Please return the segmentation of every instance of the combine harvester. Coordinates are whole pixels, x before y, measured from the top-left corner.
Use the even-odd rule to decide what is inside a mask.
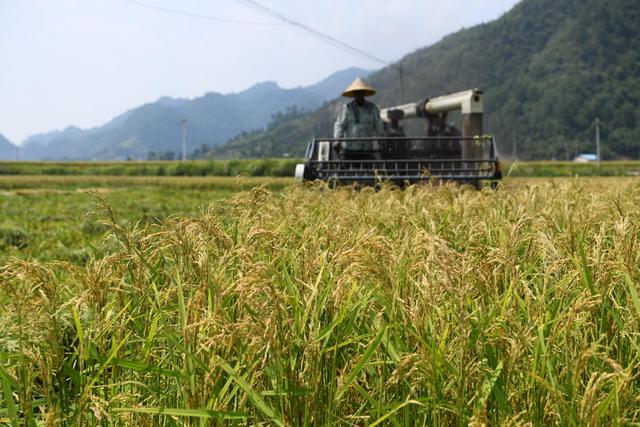
[[[482,92],[476,89],[383,109],[380,113],[385,125],[385,137],[363,138],[327,138],[315,139],[308,144],[305,155],[305,162],[296,166],[295,179],[306,181],[320,180],[337,184],[375,185],[381,182],[391,182],[401,186],[427,181],[453,181],[481,188],[483,182],[489,182],[493,188],[501,178],[501,165],[498,159],[493,136],[483,134],[483,103]],[[401,120],[419,118],[426,120],[425,136],[406,136],[401,125]],[[462,131],[446,124],[447,114],[452,111],[460,111],[462,116]],[[362,150],[363,145],[371,148]],[[362,141],[372,141],[365,145]]]

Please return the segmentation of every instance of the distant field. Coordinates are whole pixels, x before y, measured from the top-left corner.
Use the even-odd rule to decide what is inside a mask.
[[[118,224],[129,227],[137,224],[141,227],[157,224],[171,216],[191,216],[203,214],[210,205],[244,191],[263,185],[272,191],[279,191],[294,181],[288,178],[176,177],[83,176],[47,176],[25,175],[0,177],[0,266],[11,256],[29,259],[34,258],[41,261],[67,261],[83,264],[93,255],[104,253],[103,238],[111,228],[100,222],[107,219],[105,212],[98,205],[99,198],[104,198],[111,206]]]
[[[119,176],[260,176],[293,176],[295,165],[300,160],[292,159],[257,159],[253,160],[224,160],[202,161],[140,161],[118,162],[0,162],[0,175],[96,175]]]
[[[300,163],[302,159],[279,159],[216,160],[179,162],[175,161],[89,162],[0,162],[0,175],[64,175],[107,176],[263,176],[289,177],[293,176],[296,163]],[[527,177],[546,176],[550,177],[573,176],[640,176],[640,161],[611,161],[603,162],[599,168],[595,163],[586,163],[542,161],[538,162],[504,162],[504,172],[514,177]]]
[[[585,177],[594,176],[640,176],[640,161],[603,161],[599,167],[596,163],[581,163],[571,162],[549,161],[525,162],[505,162],[504,167],[504,173],[514,177],[560,177],[581,176]]]
[[[280,189],[295,182],[292,177],[220,177],[210,176],[206,177],[194,176],[150,176],[68,175],[13,175],[11,176],[0,176],[0,190],[43,189],[89,189],[105,187],[110,188],[143,188],[148,187],[199,190],[207,189],[234,192],[248,190],[260,185],[265,185],[271,189]]]

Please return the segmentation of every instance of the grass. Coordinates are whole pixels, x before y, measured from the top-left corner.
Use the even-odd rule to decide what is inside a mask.
[[[603,179],[509,180],[497,191],[475,191],[450,185],[374,191],[291,186],[275,192],[261,186],[216,202],[200,214],[166,217],[156,223],[122,223],[115,201],[98,197],[102,218],[109,224],[108,253],[90,257],[83,266],[12,258],[0,271],[0,377],[1,387],[0,419],[10,424],[83,425],[400,425],[630,425],[640,423],[640,347],[638,343],[640,328],[640,183],[632,178]]]
[[[608,177],[615,176],[640,176],[640,161],[635,160],[633,161],[603,161],[599,167],[595,162],[587,163],[579,163],[567,161],[528,161],[506,162],[504,166],[505,173],[508,172],[514,177],[573,177],[577,176],[588,177],[604,176]]]
[[[55,190],[69,190],[107,188],[119,188],[130,189],[149,188],[199,190],[208,190],[225,191],[229,193],[234,193],[251,189],[257,186],[265,184],[270,189],[278,190],[290,185],[293,181],[291,177],[177,177],[151,176],[96,176],[34,175],[9,175],[0,177],[0,190],[11,190],[18,191],[28,189],[35,189],[44,192]]]
[[[27,175],[88,176],[92,177],[107,176],[219,176],[234,177],[238,175],[256,177],[266,176],[279,177],[293,177],[296,163],[301,163],[303,159],[289,158],[276,159],[209,160],[196,160],[184,162],[174,161],[86,162],[20,162],[0,161],[0,175]],[[603,161],[600,167],[593,163],[578,163],[566,161],[519,161],[514,163],[506,161],[503,169],[514,177],[562,177],[585,176],[640,176],[640,161]]]
[[[212,203],[230,197],[239,191],[248,190],[263,183],[274,191],[279,191],[285,186],[290,184],[292,180],[281,178],[176,177],[134,177],[120,176],[112,177],[94,176],[90,177],[72,176],[5,176],[0,179],[0,266],[11,256],[42,261],[66,261],[78,264],[86,263],[92,255],[110,252],[112,248],[101,243],[111,227],[101,223],[92,193],[97,192],[108,200],[118,217],[118,222],[120,226],[145,225],[157,223],[172,215],[199,215]]]
[[[108,176],[225,176],[234,177],[238,175],[247,176],[273,176],[292,177],[295,169],[295,164],[300,162],[300,159],[283,158],[279,159],[214,160],[194,160],[185,162],[175,161],[117,161],[107,162],[103,161],[87,162],[20,162],[0,161],[0,175],[80,175],[89,176],[93,175]]]

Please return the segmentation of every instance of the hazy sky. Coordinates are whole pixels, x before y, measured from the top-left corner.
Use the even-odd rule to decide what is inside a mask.
[[[63,128],[70,125],[86,128],[103,124],[124,111],[163,96],[193,98],[208,92],[238,92],[259,81],[274,80],[285,88],[313,84],[335,71],[353,66],[371,69],[381,68],[380,64],[333,47],[301,30],[260,13],[246,0],[135,0],[141,3],[203,16],[250,23],[235,23],[177,15],[136,5],[127,0],[0,0],[0,133],[15,143],[33,134]],[[387,61],[394,61],[419,48],[432,44],[451,32],[499,17],[513,6],[518,0],[256,0],[261,4],[280,12],[288,18],[327,34]]]

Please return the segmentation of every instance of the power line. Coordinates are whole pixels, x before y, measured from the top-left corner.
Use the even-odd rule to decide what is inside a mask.
[[[181,157],[182,162],[186,162],[186,144],[187,124],[187,120],[188,119],[184,118],[180,121],[180,123],[182,127],[182,159]]]
[[[335,38],[312,28],[300,22],[292,20],[275,10],[261,4],[254,0],[238,0],[264,15],[274,18],[288,25],[297,27],[318,38],[334,46],[366,58],[370,60],[386,66],[393,65],[388,61],[384,60]]]
[[[264,15],[277,20],[281,22],[270,22],[252,21],[223,18],[200,14],[177,9],[167,8],[146,3],[136,0],[122,0],[120,1],[141,7],[187,17],[224,23],[235,24],[261,26],[279,26],[284,25],[295,26],[335,47],[360,56],[383,65],[388,66],[393,64],[365,51],[312,28],[300,22],[288,18],[279,12],[263,5],[254,0],[237,0]]]
[[[394,63],[386,61],[363,50],[355,47],[336,38],[312,28],[300,22],[288,18],[281,13],[273,9],[263,5],[255,0],[236,0],[243,3],[262,14],[278,20],[288,25],[297,27],[305,31],[311,35],[335,47],[347,52],[358,55],[374,62],[397,69],[399,76],[400,95],[399,93],[400,102],[404,103],[404,69],[401,62]]]
[[[310,27],[307,25],[289,18],[279,12],[260,3],[255,0],[237,0],[254,10],[270,18],[277,20],[281,22],[261,22],[220,18],[152,5],[135,0],[121,0],[121,1],[138,6],[178,15],[194,18],[226,23],[237,24],[261,26],[270,26],[287,25],[299,28],[311,35],[341,50],[354,54],[385,66],[389,66],[397,69],[399,73],[400,91],[400,101],[404,103],[404,70],[401,62],[395,63],[389,62],[327,34]]]
[[[146,8],[173,14],[178,15],[217,22],[232,24],[250,25],[259,26],[278,26],[283,25],[282,23],[272,22],[263,22],[240,20],[221,18],[174,9],[167,8],[145,3],[135,0],[120,0],[126,3]]]

